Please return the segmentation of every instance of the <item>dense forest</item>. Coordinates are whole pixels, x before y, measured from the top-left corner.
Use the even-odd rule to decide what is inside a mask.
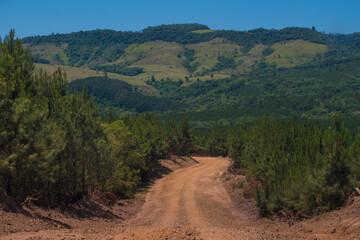
[[[81,92],[85,86],[87,92],[92,94],[96,103],[104,108],[120,108],[140,113],[154,111],[166,111],[179,108],[180,104],[167,98],[147,95],[140,92],[131,85],[125,82],[105,77],[90,77],[88,78],[75,80],[69,83],[69,90],[73,89],[77,92]]]

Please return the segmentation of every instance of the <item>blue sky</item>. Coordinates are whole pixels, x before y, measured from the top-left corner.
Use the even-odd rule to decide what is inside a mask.
[[[360,1],[356,0],[256,0],[224,0],[220,1],[210,0],[96,0],[64,0],[60,1],[46,0],[0,0],[0,37],[8,34],[10,28],[15,28],[18,37],[37,35],[47,35],[53,33],[66,33],[83,30],[105,29],[138,31],[149,26],[177,23],[199,23],[207,25],[212,29],[247,30],[262,27],[270,29],[279,29],[290,26],[308,27],[315,26],[318,31],[337,33],[347,33],[360,32]]]

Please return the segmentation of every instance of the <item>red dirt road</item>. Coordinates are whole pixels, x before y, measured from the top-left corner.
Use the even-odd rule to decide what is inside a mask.
[[[247,220],[247,218],[237,211],[224,187],[219,181],[219,176],[226,171],[230,163],[228,159],[224,158],[203,158],[196,158],[199,164],[188,168],[179,170],[157,181],[148,195],[142,210],[135,219],[129,222],[129,227],[134,230],[134,238],[138,238],[149,237],[155,239],[159,237],[170,238],[184,237],[195,238],[209,238],[227,239],[231,238],[228,229],[233,229],[239,221]],[[155,236],[146,235],[150,233]]]
[[[21,232],[8,235],[4,239],[315,239],[329,239],[330,236],[288,229],[288,225],[284,223],[277,225],[266,224],[243,211],[234,204],[224,186],[220,181],[220,177],[227,169],[230,164],[229,159],[220,157],[195,157],[199,164],[179,170],[156,181],[147,195],[142,209],[134,218],[109,227],[100,226],[96,228],[84,230],[77,229],[44,230],[37,232]],[[336,239],[342,235],[333,235],[333,239]]]

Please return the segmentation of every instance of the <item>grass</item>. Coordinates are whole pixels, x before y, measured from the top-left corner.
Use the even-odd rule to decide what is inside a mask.
[[[176,43],[172,43],[161,41],[155,41],[151,42],[147,42],[142,44],[133,44],[126,48],[124,54],[114,63],[118,63],[127,64],[132,62],[136,62],[132,65],[137,65],[138,61],[141,65],[154,63],[154,59],[158,63],[163,64],[174,65],[178,66],[182,64],[180,62],[176,55],[183,53],[183,49],[181,45]]]
[[[196,30],[191,32],[193,33],[197,33],[201,34],[214,32],[218,30],[202,29],[204,30]]]
[[[157,81],[169,79],[173,81],[183,80],[185,86],[195,82],[199,79],[201,81],[212,79],[217,79],[229,77],[233,74],[240,74],[252,71],[251,67],[255,65],[263,59],[263,50],[269,46],[263,45],[256,45],[250,51],[245,54],[242,53],[241,46],[222,38],[217,38],[210,41],[194,44],[187,44],[186,47],[195,50],[195,59],[192,63],[199,62],[200,64],[196,71],[191,74],[188,71],[182,64],[185,59],[183,46],[174,42],[154,41],[141,44],[133,44],[126,48],[124,54],[114,62],[106,64],[120,63],[132,67],[139,67],[144,68],[145,72],[136,76],[131,77],[113,73],[107,73],[110,78],[118,79],[140,87],[143,91],[157,94],[156,90],[145,83],[154,76]],[[270,64],[274,62],[280,67],[292,67],[304,63],[312,58],[317,54],[325,53],[328,48],[324,45],[312,43],[301,40],[290,41],[279,43],[273,45],[274,52],[265,58],[266,62]],[[54,59],[57,54],[66,65],[69,61],[65,53],[68,44],[62,44],[57,46],[54,44],[39,44],[41,45],[31,47],[32,54],[39,54],[41,58],[49,60],[51,64],[36,64],[36,68],[42,68],[50,73],[54,71],[59,67],[66,71],[69,81],[76,79],[94,76],[103,76],[103,73],[83,67],[73,67],[61,65]],[[222,56],[233,58],[237,64],[236,69],[224,69],[220,71],[212,72],[199,77],[195,76],[196,72],[201,73],[212,69],[218,62],[218,56]],[[204,33],[215,30],[201,30],[193,32],[200,33]]]
[[[172,42],[156,41],[140,44],[134,44],[130,46],[125,50],[125,54],[115,62],[124,64],[134,61],[129,67],[140,67],[145,69],[145,73],[132,77],[132,78],[144,81],[150,80],[153,75],[157,81],[168,78],[174,81],[183,80],[185,86],[197,80],[197,78],[201,81],[212,79],[211,74],[195,78],[195,73],[190,74],[182,64],[185,60],[183,47],[179,44]],[[233,56],[236,47],[240,53],[240,47],[233,43],[227,42],[223,39],[216,39],[211,41],[198,44],[192,44],[186,45],[186,47],[195,49],[195,53],[196,61],[203,62],[202,66],[199,66],[197,71],[202,73],[202,69],[211,69],[218,62],[217,57],[220,55]],[[213,78],[222,78],[230,76],[231,73],[217,72],[213,74]],[[188,77],[189,82],[185,82],[185,77]]]
[[[251,50],[244,55],[236,58],[235,59],[236,62],[241,62],[243,63],[236,68],[237,72],[240,73],[248,72],[252,69],[250,68],[255,65],[261,60],[263,50],[267,47],[264,45],[255,45]]]
[[[59,63],[55,58],[56,55],[59,55],[62,60],[65,64],[65,65],[68,64],[69,60],[65,53],[66,47],[67,49],[68,44],[64,43],[57,46],[55,44],[51,43],[44,43],[39,45],[31,46],[31,54],[34,55],[38,55],[43,59],[50,61],[50,64],[59,64]],[[29,46],[28,44],[24,44],[25,48]]]
[[[77,79],[85,78],[87,77],[104,76],[103,72],[99,72],[87,68],[73,67],[61,65],[57,65],[41,64],[36,63],[35,65],[37,70],[38,70],[42,69],[50,74],[52,73],[60,67],[60,68],[66,72],[67,76],[67,80],[70,81]],[[154,93],[158,92],[150,86],[149,86],[142,80],[138,78],[135,78],[127,76],[119,75],[121,74],[108,73],[108,77],[111,78],[120,80],[125,81],[133,85],[137,86],[147,92]]]
[[[263,54],[262,53],[265,48],[267,48],[267,46],[266,45],[258,44],[259,45],[256,45],[248,52],[247,56],[249,56],[255,58],[261,58]]]
[[[208,69],[212,69],[218,62],[218,56],[234,57],[238,57],[242,56],[241,50],[240,52],[241,47],[236,44],[226,40],[222,38],[217,38],[210,41],[194,44],[189,44],[185,46],[195,50],[195,58],[196,58],[194,62],[198,61],[201,64],[196,71],[201,72]]]
[[[169,79],[175,80],[184,79],[184,77],[189,75],[187,69],[182,65],[182,61],[185,59],[183,55],[184,50],[180,44],[161,41],[154,41],[141,44],[134,44],[128,47],[125,52],[115,63],[120,63],[128,65],[129,63],[133,63],[128,67],[139,67],[144,68],[145,72],[132,78],[142,81],[150,80],[151,76],[155,76],[156,80],[171,78]],[[180,58],[177,56],[182,56]]]
[[[317,44],[302,40],[292,40],[287,42],[277,43],[270,47],[274,49],[274,51],[272,54],[266,57],[266,62],[270,64],[271,63],[275,62],[278,67],[293,67],[297,65],[303,64],[310,60],[318,54],[324,54],[327,50],[327,46],[322,44]]]
[[[174,65],[169,65],[147,64],[142,64],[140,63],[135,65],[138,67],[141,67],[145,69],[145,73],[136,76],[136,78],[141,78],[143,81],[150,80],[152,75],[153,76],[154,76],[156,80],[166,79],[168,78],[174,81],[176,81],[180,79],[184,80],[185,76],[188,76],[189,74],[185,68],[181,66],[182,67],[172,66]]]
[[[212,69],[218,62],[218,56],[237,57],[241,57],[242,55],[240,46],[221,38],[218,38],[210,41],[197,44],[189,44],[185,47],[195,50],[195,62],[200,62],[201,64],[195,72],[191,75],[181,63],[185,60],[183,47],[179,44],[172,42],[157,41],[140,44],[134,44],[130,46],[125,50],[125,54],[115,62],[124,64],[134,62],[128,67],[141,67],[145,69],[145,73],[138,75],[132,78],[137,78],[143,81],[150,80],[153,75],[157,81],[158,80],[170,78],[171,80],[176,81],[180,79],[185,80],[185,77],[188,77],[190,82],[196,81],[199,77],[200,81],[211,79],[211,75],[210,73],[204,76],[198,77],[194,77],[196,72],[202,72],[208,69]],[[221,78],[228,77],[232,74],[240,72],[236,71],[223,70],[223,71],[213,73],[213,78]],[[184,82],[185,85],[189,83]]]

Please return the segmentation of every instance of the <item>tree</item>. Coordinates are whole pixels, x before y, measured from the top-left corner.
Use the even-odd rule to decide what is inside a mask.
[[[350,186],[349,177],[350,172],[349,168],[346,163],[347,153],[347,148],[349,136],[339,115],[336,115],[332,120],[332,126],[325,132],[323,140],[323,146],[324,150],[323,157],[323,165],[321,177],[323,186],[322,187],[323,201],[329,201],[329,205],[326,204],[330,211],[339,206],[344,200],[344,196]]]
[[[354,140],[349,149],[349,152],[347,160],[348,165],[350,168],[351,173],[349,177],[350,182],[352,187],[353,186],[359,186],[360,184],[360,128],[359,128]]]

